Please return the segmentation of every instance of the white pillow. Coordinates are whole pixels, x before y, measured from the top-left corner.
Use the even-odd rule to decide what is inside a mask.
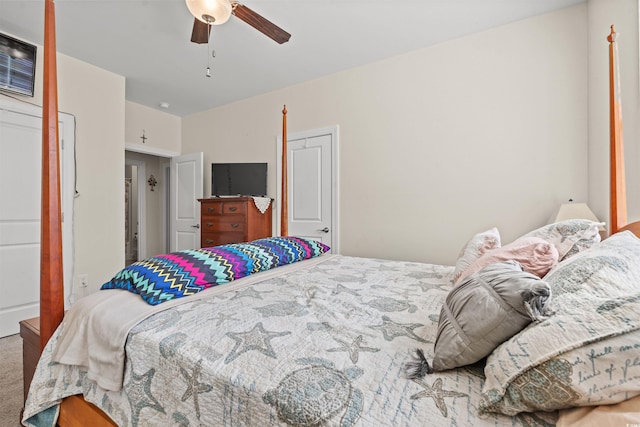
[[[456,261],[453,277],[453,282],[455,283],[464,271],[488,250],[498,248],[501,246],[501,239],[498,229],[495,227],[493,228],[475,235],[469,240],[461,250]]]

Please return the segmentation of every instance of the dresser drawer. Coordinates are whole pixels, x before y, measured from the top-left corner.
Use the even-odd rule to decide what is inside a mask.
[[[244,234],[241,232],[216,232],[204,233],[203,231],[201,238],[201,247],[210,247],[233,243],[236,243],[244,241]]]
[[[244,210],[245,202],[219,202],[213,203],[209,202],[209,203],[202,205],[201,212],[203,217],[209,216],[230,215],[245,215],[245,208]]]
[[[225,215],[242,215],[246,212],[244,210],[245,202],[224,202],[222,208],[222,214]]]
[[[242,216],[236,216],[228,215],[230,216],[208,217],[203,218],[202,231],[205,233],[210,231],[227,232],[238,232],[243,233],[245,229],[245,218]]]
[[[210,202],[205,205],[205,204],[202,205],[201,212],[203,217],[209,215],[221,215],[223,211],[223,204],[222,202],[214,203]]]

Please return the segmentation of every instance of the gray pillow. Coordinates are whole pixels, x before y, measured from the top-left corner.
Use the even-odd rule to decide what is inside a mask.
[[[453,288],[448,295],[441,311],[434,349],[433,370],[440,371],[454,368],[474,363],[489,355],[496,347],[517,333],[533,321],[542,320],[546,317],[546,304],[551,293],[549,285],[535,275],[523,271],[519,263],[511,260],[489,265],[466,278]]]

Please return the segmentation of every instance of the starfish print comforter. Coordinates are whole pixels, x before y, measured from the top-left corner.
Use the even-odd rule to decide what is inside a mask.
[[[484,377],[481,364],[439,373],[415,381],[404,378],[403,367],[418,346],[431,353],[436,333],[441,305],[451,287],[453,267],[428,264],[330,255],[323,255],[321,262],[303,264],[295,271],[269,277],[245,287],[228,286],[228,290],[207,296],[205,290],[195,299],[185,298],[179,304],[146,317],[130,330],[126,340],[124,372],[121,391],[106,390],[88,377],[86,368],[52,362],[51,356],[58,334],[54,336],[44,351],[33,380],[24,416],[27,425],[53,427],[61,398],[81,393],[122,427],[163,426],[408,426],[425,425],[450,426],[552,426],[557,418],[555,413],[523,414],[513,417],[494,414],[480,415],[478,409]]]

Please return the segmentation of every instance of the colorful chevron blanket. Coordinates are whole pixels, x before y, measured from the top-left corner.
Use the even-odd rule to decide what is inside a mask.
[[[318,256],[328,251],[329,247],[318,241],[296,237],[272,237],[245,243],[231,244],[207,248],[180,251],[156,256],[131,264],[120,271],[108,282],[102,285],[101,289],[124,289],[140,295],[148,304],[155,305],[176,298],[192,295],[210,287],[226,283],[254,273]]]

